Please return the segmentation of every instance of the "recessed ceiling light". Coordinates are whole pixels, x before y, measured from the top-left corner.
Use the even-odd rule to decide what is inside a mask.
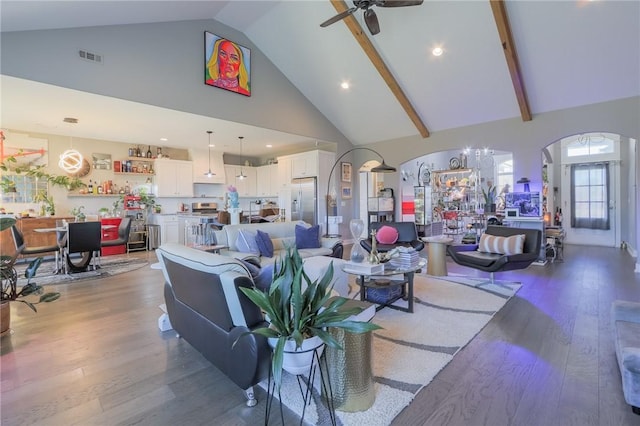
[[[350,86],[348,82],[345,81],[341,83],[341,87],[344,89],[349,89]]]
[[[443,49],[440,47],[436,47],[432,50],[432,54],[435,56],[441,56],[443,53]]]
[[[215,147],[215,144],[209,144],[208,146],[212,148]]]
[[[268,144],[267,143],[266,148],[271,148],[274,146],[270,144]]]
[[[161,140],[159,141],[163,141],[164,142],[168,141],[168,139],[163,137],[159,139]]]

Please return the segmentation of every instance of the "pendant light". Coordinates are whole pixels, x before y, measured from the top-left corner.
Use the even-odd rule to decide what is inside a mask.
[[[208,163],[209,165],[208,172],[204,174],[209,178],[211,178],[216,175],[211,170],[211,137],[212,131],[208,130],[209,131],[206,131],[208,135]]]
[[[70,136],[71,145],[70,149],[66,150],[60,155],[58,164],[61,169],[70,174],[73,174],[77,172],[82,168],[83,162],[83,157],[81,153],[73,148],[73,138],[74,137]],[[77,124],[78,120],[75,118],[67,117],[63,119],[64,122],[72,124]]]
[[[242,180],[243,180],[248,177],[243,173],[242,165],[241,164],[240,170],[240,174],[235,177],[239,179]],[[243,155],[242,142],[244,137],[243,136],[239,136],[240,142],[240,148],[241,160],[243,159]]]

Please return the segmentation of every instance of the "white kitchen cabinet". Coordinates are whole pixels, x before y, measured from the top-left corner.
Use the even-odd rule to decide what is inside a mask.
[[[291,157],[287,156],[288,157],[279,157],[277,167],[277,189],[278,191],[290,188],[292,176],[291,171]]]
[[[215,174],[210,178],[205,175],[209,170],[209,154],[208,150],[202,149],[190,149],[190,155],[193,165],[193,182],[198,183],[225,184],[225,169],[223,161],[223,153],[211,151],[211,171]]]
[[[155,224],[160,226],[160,238],[162,244],[167,243],[179,243],[180,236],[179,229],[179,223],[177,215],[171,215],[155,214],[150,221]]]
[[[258,197],[272,197],[277,195],[279,190],[278,183],[278,164],[269,165],[261,166],[256,168],[256,186],[257,190],[256,192]]]
[[[239,196],[244,197],[256,197],[257,193],[256,181],[257,177],[256,168],[248,166],[225,165],[226,181],[226,185],[233,185],[237,188]],[[245,179],[236,178],[242,171],[246,177]]]
[[[193,166],[191,161],[174,160],[166,159],[159,159],[155,161],[157,193],[157,197],[193,197]]]
[[[292,178],[300,178],[318,176],[318,151],[311,151],[304,153],[298,154],[291,157],[291,170]]]

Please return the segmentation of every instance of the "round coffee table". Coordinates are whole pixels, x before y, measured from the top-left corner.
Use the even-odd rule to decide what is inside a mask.
[[[421,239],[428,244],[428,257],[427,274],[435,276],[447,276],[446,257],[446,246],[453,242],[453,238],[441,236],[433,236],[431,237],[425,237]]]
[[[360,287],[360,301],[369,301],[377,304],[376,311],[386,307],[410,313],[413,313],[413,308],[414,300],[413,291],[414,273],[427,266],[422,258],[417,266],[408,268],[392,268],[387,262],[383,272],[369,273],[349,269],[349,263],[345,263],[342,270],[349,274],[358,276],[356,282]],[[368,295],[368,290],[381,290],[386,288],[391,296],[385,300],[372,300]],[[406,299],[408,303],[406,307],[394,305],[395,302],[401,298]],[[393,289],[400,287],[400,290],[394,294]],[[400,275],[402,275],[401,279],[396,278]]]

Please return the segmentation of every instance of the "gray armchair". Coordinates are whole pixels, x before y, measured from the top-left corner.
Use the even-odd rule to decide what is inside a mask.
[[[451,256],[452,260],[460,265],[488,272],[492,283],[494,282],[494,272],[522,269],[526,268],[539,258],[542,235],[540,230],[535,229],[515,228],[503,226],[497,226],[489,225],[485,231],[485,234],[503,237],[507,237],[521,234],[525,235],[523,250],[522,254],[514,254],[510,255],[497,253],[492,253],[477,251],[478,244],[468,245],[451,245],[447,247],[447,253]]]
[[[164,293],[168,316],[174,330],[185,340],[240,387],[245,390],[248,407],[257,404],[252,387],[268,377],[271,359],[271,350],[265,337],[248,334],[237,340],[245,332],[267,325],[260,309],[241,292],[238,288],[254,286],[249,270],[239,261],[233,258],[210,253],[173,243],[166,243],[155,251],[160,262],[165,280]]]

